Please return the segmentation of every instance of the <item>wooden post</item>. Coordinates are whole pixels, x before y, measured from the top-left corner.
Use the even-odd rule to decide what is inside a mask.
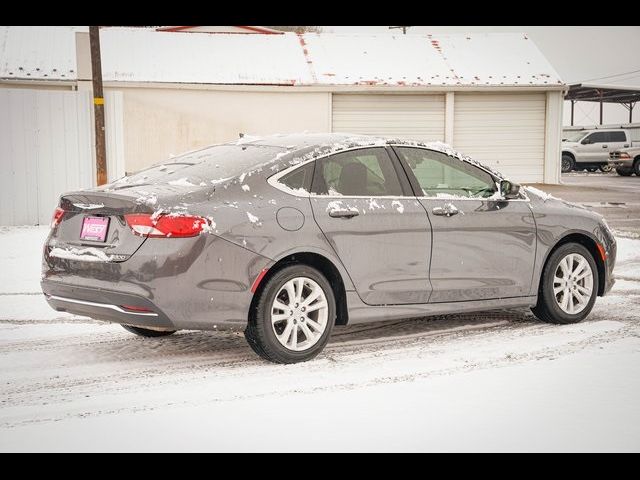
[[[635,102],[630,102],[629,105],[629,124],[633,123],[633,109],[635,105]]]
[[[105,134],[104,101],[102,79],[100,48],[99,30],[99,26],[89,26],[89,32],[92,72],[93,96],[95,124],[95,139],[96,161],[97,185],[102,185],[107,183],[107,168],[106,157]]]

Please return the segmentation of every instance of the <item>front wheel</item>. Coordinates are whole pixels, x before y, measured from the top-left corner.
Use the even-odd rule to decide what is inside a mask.
[[[261,292],[254,310],[251,312],[248,325],[245,331],[245,336],[252,349],[264,359],[277,363],[295,363],[310,360],[322,351],[329,339],[335,320],[336,305],[334,293],[327,279],[315,268],[305,265],[292,265],[277,272],[268,280]]]
[[[569,324],[579,322],[588,316],[594,305],[598,288],[598,272],[596,264],[590,252],[582,245],[575,243],[568,243],[560,247],[551,254],[543,270],[538,293],[538,302],[532,310],[535,316],[545,322],[560,324]]]
[[[602,165],[600,165],[599,168],[601,172],[608,173],[612,171],[613,169],[614,168],[610,165],[606,164]]]
[[[567,155],[562,155],[561,164],[561,169],[562,173],[566,173],[572,171],[574,167],[575,162],[573,158],[571,156]]]

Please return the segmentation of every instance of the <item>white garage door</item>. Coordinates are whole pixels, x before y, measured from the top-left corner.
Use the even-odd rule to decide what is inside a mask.
[[[388,95],[370,94],[334,94],[332,106],[332,124],[333,132],[341,132],[373,135],[429,141],[444,141],[444,130],[445,104],[444,95],[406,95],[392,94]]]
[[[544,159],[546,98],[544,93],[518,94],[469,94],[455,93],[453,146],[458,150],[496,169],[515,181],[522,182],[539,182],[543,180]]]

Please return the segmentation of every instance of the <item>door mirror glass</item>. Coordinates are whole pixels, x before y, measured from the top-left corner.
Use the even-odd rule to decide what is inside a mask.
[[[508,199],[515,199],[519,197],[520,185],[514,182],[507,180],[502,180],[500,183],[500,191],[503,198]]]

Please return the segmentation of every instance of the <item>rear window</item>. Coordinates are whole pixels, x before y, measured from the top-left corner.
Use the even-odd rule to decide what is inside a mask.
[[[612,142],[625,142],[626,140],[626,136],[624,132],[620,131],[611,131],[613,132],[609,132],[609,141]]]
[[[283,149],[279,147],[273,147],[246,145],[218,145],[177,156],[120,180],[120,182],[128,184],[143,184],[159,182],[176,182],[176,184],[193,185],[210,185],[258,168],[263,165],[270,163]]]
[[[296,191],[303,190],[307,193],[309,192],[314,171],[314,161],[296,169],[280,178],[278,181],[290,189]]]

